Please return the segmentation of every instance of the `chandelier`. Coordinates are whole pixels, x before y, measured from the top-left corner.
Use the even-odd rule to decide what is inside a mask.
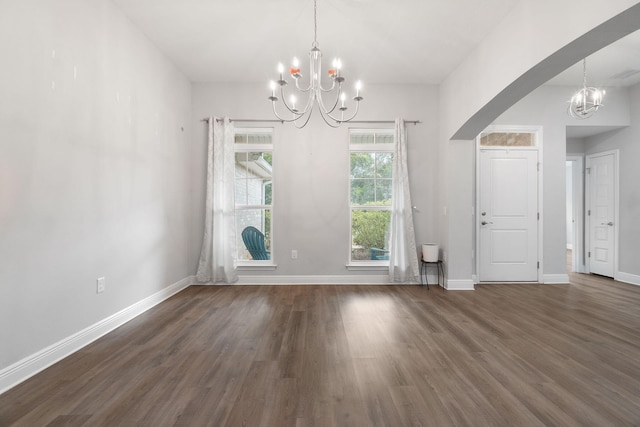
[[[602,104],[602,99],[605,95],[605,91],[592,87],[588,87],[586,81],[586,57],[583,61],[583,86],[572,98],[568,110],[569,115],[575,118],[582,119],[588,118],[596,112]]]
[[[300,104],[295,94],[290,94],[287,100],[286,88],[288,83],[284,76],[285,67],[282,63],[278,64],[279,80],[270,82],[271,95],[267,98],[271,101],[275,116],[282,122],[293,122],[299,129],[307,124],[316,105],[325,123],[333,127],[338,127],[342,123],[350,121],[357,115],[360,101],[364,99],[360,94],[362,87],[360,80],[355,84],[355,107],[353,113],[349,115],[346,101],[347,95],[343,90],[344,77],[342,73],[342,64],[340,59],[334,59],[328,72],[330,83],[329,87],[323,87],[321,67],[322,55],[317,40],[317,4],[314,0],[314,39],[309,55],[308,82],[302,82],[303,76],[298,59],[293,57],[292,65],[289,70],[289,74],[295,83],[295,89],[299,95],[306,96],[306,102]],[[327,104],[323,98],[323,93],[333,97]],[[279,99],[284,107],[279,108],[286,116],[279,113],[277,106]]]

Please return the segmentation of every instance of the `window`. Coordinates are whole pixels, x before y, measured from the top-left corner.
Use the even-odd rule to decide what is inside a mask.
[[[390,129],[377,129],[373,130],[350,130],[350,195],[351,241],[350,262],[364,262],[380,264],[388,264],[388,233],[391,215],[392,181],[392,173],[394,142],[394,131]]]
[[[487,147],[536,147],[536,134],[532,132],[482,132],[480,138],[480,146]]]
[[[271,223],[272,213],[273,191],[272,179],[273,173],[273,156],[272,129],[256,128],[235,128],[235,213],[237,236],[237,258],[240,263],[271,263],[272,231]],[[264,248],[247,247],[242,236],[242,231],[251,226],[256,228],[264,237]]]

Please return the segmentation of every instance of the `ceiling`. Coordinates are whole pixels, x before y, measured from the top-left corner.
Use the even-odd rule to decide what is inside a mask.
[[[587,82],[589,86],[616,87],[622,87],[634,85],[640,82],[640,31],[637,31],[594,53],[587,58]],[[582,60],[546,83],[554,85],[566,85],[579,87],[582,83],[583,67]]]
[[[366,83],[394,83],[439,84],[507,14],[519,0],[393,0],[318,0],[318,42],[327,62],[334,57],[341,57],[347,82],[359,79]],[[304,60],[313,42],[313,0],[112,0],[193,82],[266,82],[275,78],[277,62],[288,64],[294,56],[299,57],[305,70]]]
[[[520,0],[396,0],[392,3],[388,0],[318,0],[318,42],[325,59],[324,67],[334,57],[341,57],[347,83],[362,80],[365,85],[375,83],[440,84],[495,26],[499,24]],[[303,73],[306,68],[305,58],[313,40],[313,0],[112,0],[192,82],[265,82],[276,79],[276,68],[278,61],[288,66],[294,55],[301,59]],[[636,32],[593,54],[587,60],[588,84],[602,86],[628,86],[640,82],[640,32]],[[582,65],[581,61],[551,80],[546,84],[580,86],[582,79]],[[597,130],[576,126],[571,131],[577,136],[588,136]]]

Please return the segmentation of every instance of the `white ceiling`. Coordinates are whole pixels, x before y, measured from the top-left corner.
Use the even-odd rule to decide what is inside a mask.
[[[440,83],[506,15],[518,0],[318,0],[318,42],[327,63],[335,56],[342,58],[345,76],[352,81],[359,79],[366,83]],[[194,82],[267,82],[274,78],[277,62],[289,64],[292,57],[297,56],[304,61],[313,41],[313,0],[113,0],[148,37]]]
[[[318,41],[327,65],[333,57],[341,57],[347,83],[362,80],[365,84],[374,83],[439,84],[509,12],[520,0],[335,0],[318,0]],[[276,64],[282,61],[286,67],[294,56],[300,58],[304,72],[306,65],[304,61],[313,41],[313,0],[112,0],[177,66],[192,82],[265,82],[276,79]],[[640,32],[636,32],[593,54],[587,59],[588,83],[595,86],[628,86],[640,82]],[[578,62],[546,84],[580,86],[582,81],[582,63]],[[575,126],[568,130],[573,137],[584,137],[604,130],[586,126]]]
[[[640,31],[637,31],[594,53],[587,58],[587,84],[591,86],[608,87],[614,86],[618,87],[635,85],[640,82]],[[567,85],[580,87],[582,83],[583,67],[582,60],[546,83],[552,85]]]

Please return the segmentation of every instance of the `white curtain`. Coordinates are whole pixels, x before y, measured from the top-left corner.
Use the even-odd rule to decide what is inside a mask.
[[[405,123],[403,119],[396,119],[395,126],[395,148],[393,161],[392,204],[392,209],[389,238],[389,276],[391,282],[419,282],[419,269],[415,238],[407,161],[407,140]]]
[[[217,282],[232,283],[238,281],[236,259],[236,240],[234,184],[235,174],[234,133],[233,125],[227,117],[222,121],[212,116],[209,121],[207,164],[207,180],[204,235],[200,259],[196,277],[199,282]]]

